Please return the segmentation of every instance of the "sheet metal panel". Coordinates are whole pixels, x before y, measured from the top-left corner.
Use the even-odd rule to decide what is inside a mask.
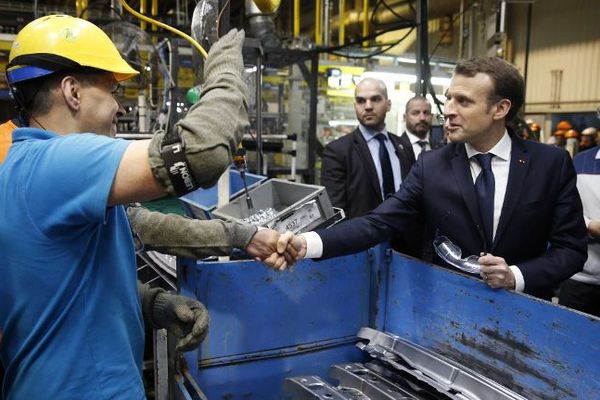
[[[391,263],[384,330],[390,332],[450,358],[492,379],[529,399],[599,399],[600,393],[600,320],[529,296],[504,290],[493,290],[480,280],[394,254]]]

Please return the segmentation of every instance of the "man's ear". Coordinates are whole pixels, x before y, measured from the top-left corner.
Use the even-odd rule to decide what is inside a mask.
[[[505,118],[506,118],[506,116],[510,110],[512,105],[511,101],[507,99],[503,99],[501,100],[494,105],[495,109],[493,113],[493,119],[495,120],[499,120]]]
[[[68,75],[61,80],[60,88],[62,95],[64,99],[67,106],[74,111],[79,111],[81,104],[81,83],[74,76]]]

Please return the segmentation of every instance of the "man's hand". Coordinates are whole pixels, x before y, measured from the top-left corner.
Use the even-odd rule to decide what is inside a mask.
[[[165,291],[159,288],[153,288],[151,289],[146,287],[140,293],[142,300],[142,306],[145,312],[145,318],[149,318],[150,321],[155,328],[165,328],[179,339],[176,346],[176,350],[184,352],[192,350],[198,347],[206,335],[208,330],[209,321],[208,312],[204,305],[196,300]]]
[[[600,220],[595,219],[597,220],[591,220],[589,224],[588,225],[588,233],[590,237],[595,238],[600,238]]]
[[[303,236],[291,234],[291,232],[285,232],[287,233],[281,236],[277,244],[278,251],[285,251],[289,258],[295,262],[305,257],[307,250],[307,245],[306,240]]]
[[[259,229],[254,235],[245,250],[250,256],[254,257],[257,261],[261,261],[269,267],[281,271],[293,265],[296,260],[286,252],[286,246],[279,242],[287,243],[294,234],[288,231],[282,235],[271,229]]]
[[[481,275],[486,283],[493,288],[505,288],[511,290],[515,290],[515,277],[504,259],[500,257],[482,253],[481,257],[478,260],[481,267]]]

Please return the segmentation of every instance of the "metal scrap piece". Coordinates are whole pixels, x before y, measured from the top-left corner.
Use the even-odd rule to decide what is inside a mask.
[[[329,373],[330,377],[338,381],[341,387],[356,389],[363,393],[371,400],[419,400],[403,388],[389,381],[383,377],[370,370],[360,363],[345,363],[332,366]]]
[[[359,391],[353,389],[343,388],[337,388],[331,385],[317,376],[302,376],[286,379],[284,383],[284,390],[287,395],[291,395],[293,400],[371,400]]]
[[[357,346],[368,353],[373,357],[381,360],[396,369],[410,374],[418,379],[427,383],[442,393],[447,394],[451,399],[470,400],[490,399],[501,400],[526,400],[525,398],[513,392],[490,379],[444,358],[422,347],[391,334],[382,332],[369,328],[361,328],[357,336],[365,342],[359,342]]]

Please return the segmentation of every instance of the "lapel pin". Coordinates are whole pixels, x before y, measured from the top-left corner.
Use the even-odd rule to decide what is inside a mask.
[[[526,161],[522,159],[519,159],[518,162],[522,164],[526,164]]]

